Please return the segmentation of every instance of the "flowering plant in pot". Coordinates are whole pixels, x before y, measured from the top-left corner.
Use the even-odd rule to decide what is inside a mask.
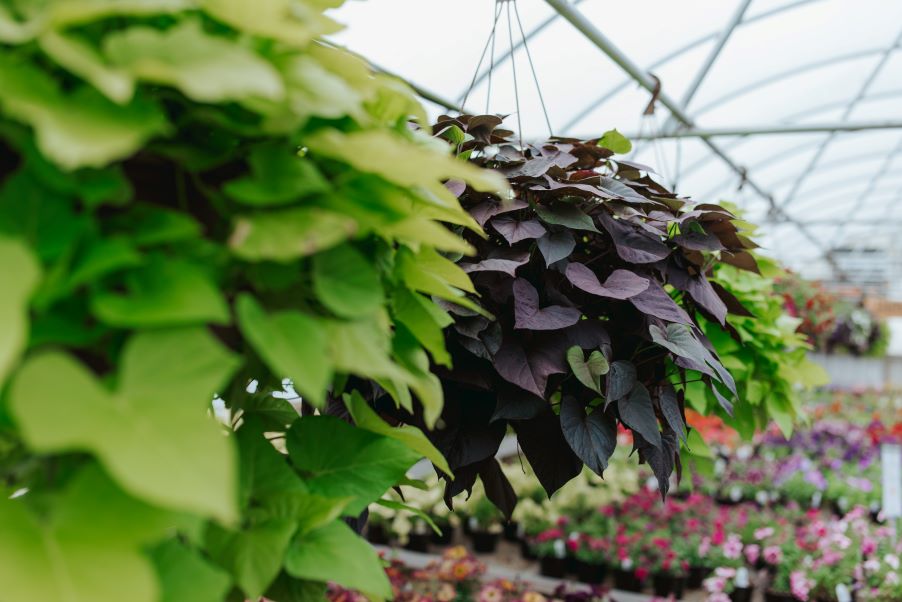
[[[532,540],[531,547],[533,552],[540,562],[540,571],[542,575],[555,578],[563,578],[567,571],[567,557],[568,553],[567,542],[567,535],[564,529],[559,526],[555,526],[539,533]]]
[[[689,567],[688,562],[684,559],[679,557],[672,540],[666,532],[653,532],[649,537],[647,545],[649,564],[655,596],[662,597],[673,596],[677,599],[682,599]]]
[[[861,602],[893,602],[902,599],[902,571],[900,571],[900,556],[897,550],[892,549],[887,546],[872,555],[863,562],[857,576],[859,577],[859,587],[856,591],[857,600]]]
[[[469,534],[475,551],[479,553],[491,553],[495,551],[502,529],[502,516],[497,507],[484,495],[474,496],[474,503],[466,505],[466,512],[469,529]]]
[[[648,566],[648,554],[643,537],[643,530],[641,526],[634,532],[628,532],[626,526],[621,523],[616,532],[611,538],[611,546],[614,561],[612,565],[615,588],[626,591],[641,591],[642,588],[650,573]]]
[[[750,602],[753,590],[748,569],[744,567],[737,568],[730,566],[716,568],[711,576],[704,581],[705,590],[708,594],[707,602]]]
[[[788,602],[796,600],[806,600],[814,583],[808,574],[802,567],[802,562],[805,555],[797,546],[795,540],[790,540],[779,546],[767,546],[762,553],[772,573],[772,577],[768,588],[765,592],[765,602]]]
[[[582,583],[598,584],[604,581],[611,558],[610,538],[602,537],[586,534],[580,539],[580,544],[573,553],[577,561],[577,577]]]

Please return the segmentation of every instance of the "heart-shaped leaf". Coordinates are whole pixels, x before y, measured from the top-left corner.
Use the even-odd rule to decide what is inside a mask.
[[[637,275],[631,271],[619,269],[612,272],[602,286],[594,272],[583,264],[572,262],[566,267],[565,276],[573,285],[584,291],[598,296],[622,300],[628,299],[637,295],[647,289],[649,285],[649,280]]]
[[[512,218],[504,217],[491,220],[492,227],[507,240],[509,244],[514,244],[522,240],[539,238],[546,234],[546,230],[538,220],[517,220]]]
[[[567,230],[549,232],[537,240],[537,245],[545,260],[547,267],[562,259],[569,257],[575,248],[576,243],[572,233]]]
[[[587,360],[585,360],[583,350],[578,346],[574,346],[567,350],[567,360],[575,376],[583,385],[601,395],[603,394],[601,387],[601,377],[609,372],[609,366],[607,360],[601,352],[597,350],[591,352]]]
[[[651,398],[647,389],[642,383],[636,383],[628,397],[620,397],[617,403],[618,412],[621,420],[624,424],[641,435],[647,441],[655,447],[661,448],[661,437]]]
[[[515,307],[515,328],[533,330],[559,330],[575,324],[580,320],[581,312],[574,308],[555,305],[540,309],[538,293],[529,281],[518,277],[513,284],[513,291]]]
[[[607,402],[610,403],[618,400],[628,395],[635,385],[637,380],[637,372],[635,366],[630,362],[618,360],[611,363],[607,379]]]
[[[616,420],[601,408],[597,407],[587,414],[584,405],[572,397],[566,396],[562,401],[560,413],[561,426],[565,439],[576,454],[587,466],[597,474],[601,475],[608,465],[608,461],[616,446],[617,440]]]

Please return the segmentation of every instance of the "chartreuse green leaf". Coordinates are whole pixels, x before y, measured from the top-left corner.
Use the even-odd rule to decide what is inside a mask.
[[[598,142],[598,146],[606,148],[617,154],[624,154],[629,153],[632,149],[632,144],[629,139],[622,134],[615,128],[604,133]]]
[[[375,379],[384,378],[407,381],[407,375],[391,358],[391,345],[390,334],[382,319],[375,319],[349,321],[326,321],[329,356],[336,371]]]
[[[230,321],[229,310],[218,288],[205,270],[195,264],[180,260],[172,260],[159,256],[153,256],[142,268],[128,272],[125,283],[128,292],[122,294],[110,290],[96,293],[91,302],[92,311],[101,321],[114,326],[139,328],[193,324],[204,322],[227,325]]]
[[[28,247],[19,241],[0,235],[0,270],[3,293],[0,297],[0,389],[4,383],[7,375],[16,361],[26,341],[28,333],[28,300],[40,278],[41,272],[39,264]]]
[[[335,522],[297,538],[292,543],[285,558],[285,567],[288,573],[294,577],[319,581],[331,581],[348,588],[356,589],[375,599],[391,599],[392,591],[380,558],[369,544],[354,533],[347,525],[340,521]]]
[[[310,401],[320,407],[324,403],[326,389],[332,377],[332,369],[328,356],[322,352],[328,347],[327,331],[321,320],[297,311],[281,311],[268,316],[250,294],[241,294],[235,306],[239,327],[256,352],[265,362],[275,376],[291,378],[296,389]]]
[[[384,295],[380,277],[374,266],[362,254],[349,244],[344,244],[315,255],[312,260],[313,289],[320,301],[337,315],[350,318],[373,313],[384,304]]]
[[[294,521],[287,519],[276,519],[248,527],[236,532],[225,529],[215,524],[210,525],[205,538],[206,548],[214,560],[232,574],[240,587],[250,599],[258,599],[277,576],[282,566],[286,550],[295,531]]]
[[[453,319],[447,312],[425,297],[404,287],[398,287],[394,292],[392,299],[393,314],[396,320],[404,325],[430,353],[436,364],[451,367],[451,358],[445,347],[445,342],[443,329],[453,323]]]
[[[397,511],[405,511],[413,514],[424,521],[436,534],[441,535],[442,531],[436,524],[430,515],[417,507],[389,499],[381,499],[376,501],[376,504]]]
[[[573,373],[579,382],[600,395],[605,395],[601,387],[601,377],[609,372],[609,365],[607,360],[599,350],[592,351],[587,360],[584,356],[584,352],[580,346],[574,346],[567,350],[567,359]]]
[[[137,602],[159,602],[160,591],[153,565],[140,548],[144,545],[159,539],[179,527],[183,519],[172,513],[157,509],[125,494],[96,466],[89,466],[76,475],[48,514],[38,515],[29,510],[23,498],[13,500],[0,498],[0,579],[3,585],[3,597],[8,600],[119,602],[126,600]]]
[[[319,36],[337,32],[342,27],[305,2],[293,2],[289,0],[261,0],[252,5],[242,0],[201,0],[202,7],[213,16],[236,29],[261,36],[274,39],[294,47],[303,47]]]
[[[153,549],[150,554],[157,571],[161,592],[157,602],[222,602],[229,590],[232,582],[227,574],[207,561],[195,551],[175,540],[170,540]]]
[[[267,143],[252,147],[248,160],[251,170],[251,174],[228,182],[223,188],[226,194],[242,204],[258,206],[274,206],[290,204],[310,195],[326,192],[329,188],[329,184],[310,160],[299,156],[295,148],[285,143]]]
[[[253,97],[278,100],[284,96],[284,85],[275,68],[252,50],[234,40],[206,33],[198,20],[190,19],[164,30],[143,26],[135,26],[107,35],[104,41],[104,53],[115,66],[141,80],[176,87],[191,99],[201,102],[218,102],[240,100]]]
[[[380,498],[385,491],[400,480],[420,456],[400,441],[352,426],[333,416],[308,416],[297,420],[287,433],[286,444],[293,465],[299,470],[311,492],[327,497],[354,497],[345,511],[348,515],[357,515],[370,503]]]
[[[421,454],[447,475],[452,474],[445,458],[426,437],[421,430],[411,425],[405,425],[394,427],[390,426],[381,419],[355,389],[352,393],[344,395],[344,401],[357,427],[401,441],[409,448]]]
[[[0,108],[8,116],[28,124],[34,128],[38,146],[42,153],[65,169],[73,169],[86,166],[101,167],[113,160],[124,158],[133,153],[152,137],[168,132],[169,127],[163,114],[155,103],[136,96],[127,106],[115,104],[94,90],[83,86],[68,94],[63,94],[55,81],[44,72],[28,64],[0,57],[0,78],[4,83],[3,93],[0,97]]]
[[[41,35],[38,40],[41,50],[60,65],[90,83],[108,98],[119,104],[126,104],[134,94],[135,83],[133,77],[121,70],[108,64],[96,49],[80,38],[49,29]]]
[[[322,251],[338,244],[354,235],[358,229],[357,221],[340,213],[314,207],[300,207],[276,211],[244,215],[237,218],[229,244],[234,254],[239,258],[251,261],[269,260],[286,262]]]
[[[236,518],[236,469],[233,446],[206,412],[211,398],[219,386],[223,385],[237,367],[237,359],[201,327],[143,332],[129,339],[121,355],[119,381],[114,391],[105,387],[83,365],[69,355],[56,351],[44,352],[29,359],[17,373],[10,392],[10,409],[28,446],[41,453],[81,450],[92,452],[125,490],[159,505],[210,514],[228,522]],[[60,403],[60,391],[65,391],[66,403]]]
[[[450,146],[447,154],[424,152],[423,145],[393,132],[381,130],[361,131],[347,134],[334,130],[322,130],[306,141],[312,151],[343,161],[361,171],[377,174],[401,186],[408,187],[420,187],[435,192],[440,186],[442,195],[448,194],[441,181],[452,178],[466,180],[475,190],[496,193],[506,198],[510,186],[499,172],[478,169],[473,165],[450,156]]]

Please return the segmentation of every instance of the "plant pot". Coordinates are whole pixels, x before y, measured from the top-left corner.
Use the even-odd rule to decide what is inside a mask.
[[[652,579],[654,592],[655,596],[665,598],[671,595],[677,600],[682,599],[685,587],[686,577],[682,575],[660,574],[655,574]]]
[[[380,525],[371,524],[367,526],[366,537],[370,543],[378,545],[389,545],[389,540],[388,535],[384,527]]]
[[[550,556],[540,557],[540,574],[547,577],[562,579],[566,573],[566,559]]]
[[[577,575],[579,560],[574,556],[568,555],[566,558],[566,574]]]
[[[520,542],[520,547],[521,555],[524,559],[529,560],[537,560],[538,557],[533,550],[530,541],[526,539],[522,539]]]
[[[505,540],[511,542],[515,542],[519,541],[519,523],[516,521],[510,521],[505,523],[503,531],[503,536]]]
[[[797,602],[796,598],[792,594],[788,592],[776,592],[771,590],[767,590],[764,594],[764,602]]]
[[[442,534],[435,533],[433,530],[430,534],[430,539],[431,543],[441,546],[447,546],[453,541],[454,529],[450,522],[436,523]]]
[[[484,553],[482,554],[494,553],[497,547],[499,538],[499,534],[485,531],[471,531],[471,539],[475,553]]]
[[[700,589],[703,585],[704,580],[712,573],[712,569],[708,567],[690,567],[687,574],[686,585],[687,589]]]
[[[633,570],[624,570],[619,568],[614,570],[613,574],[614,580],[614,588],[619,590],[633,592],[640,592],[642,589],[642,583],[638,578]]]
[[[731,592],[730,596],[731,602],[751,602],[752,598],[753,591],[754,591],[752,587],[745,588],[736,588]]]
[[[575,574],[580,582],[592,585],[602,584],[606,576],[607,570],[606,564],[587,562],[577,559],[576,564],[576,569]]]
[[[408,536],[408,540],[404,547],[408,550],[423,553],[428,552],[431,537],[429,533],[410,533]]]

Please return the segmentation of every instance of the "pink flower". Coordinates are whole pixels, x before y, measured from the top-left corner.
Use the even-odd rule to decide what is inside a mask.
[[[723,592],[712,593],[707,599],[707,602],[731,602],[730,596]]]
[[[805,574],[800,571],[793,571],[790,575],[790,592],[799,600],[806,601],[814,584],[813,581],[805,577]]]
[[[635,572],[636,577],[641,581],[644,581],[647,577],[650,571],[645,567],[638,567]]]
[[[698,548],[698,555],[701,557],[706,557],[710,550],[711,544],[711,540],[707,537],[703,537],[700,542]]]
[[[704,586],[707,591],[712,594],[717,593],[721,593],[725,590],[727,581],[725,578],[716,576],[708,578],[704,582]]]
[[[728,540],[724,543],[723,550],[724,556],[729,559],[736,559],[740,558],[742,551],[742,543],[740,538],[737,534],[732,534],[726,539]]]
[[[763,555],[764,559],[768,564],[775,565],[779,564],[782,560],[782,550],[777,546],[769,546],[763,549]]]
[[[744,547],[744,552],[747,562],[751,565],[755,565],[758,561],[760,557],[760,546],[757,544],[749,544]]]
[[[773,535],[775,530],[771,527],[763,527],[755,530],[753,535],[755,540],[760,541]]]

